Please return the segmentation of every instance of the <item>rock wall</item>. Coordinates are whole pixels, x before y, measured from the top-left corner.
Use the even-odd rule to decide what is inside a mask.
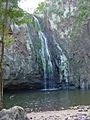
[[[7,89],[17,89],[26,88],[33,89],[42,88],[41,74],[38,72],[40,71],[37,64],[35,55],[34,54],[32,48],[32,44],[30,40],[30,38],[28,34],[28,30],[27,25],[23,25],[15,27],[17,26],[15,25],[13,29],[12,34],[15,40],[14,44],[13,44],[9,46],[5,49],[5,57],[4,70],[3,74],[4,72],[4,88]],[[16,31],[14,30],[17,29]]]
[[[80,31],[76,33],[74,33],[74,37],[73,40],[70,36],[70,32],[71,33],[73,28],[75,24],[75,20],[77,7],[77,0],[63,0],[65,1],[57,0],[58,1],[52,0],[48,0],[50,1],[46,2],[46,7],[44,10],[43,17],[46,21],[46,24],[48,23],[47,21],[49,21],[49,23],[48,28],[52,30],[54,34],[53,35],[53,36],[55,40],[59,45],[62,49],[64,53],[67,57],[69,64],[69,82],[71,86],[74,85],[75,85],[75,87],[83,88],[87,88],[86,89],[90,87],[90,62],[89,64],[90,58],[90,51],[89,53],[90,44],[89,39],[90,41],[90,22],[89,20],[85,20],[87,21],[82,27]],[[55,61],[57,61],[58,58],[57,58],[54,56]],[[56,52],[54,52],[55,54],[56,56]],[[50,28],[49,27],[50,25]],[[58,65],[59,67],[59,64]]]
[[[90,44],[89,39],[90,41],[90,21],[89,21],[84,25],[82,26],[81,31],[78,32],[78,34],[74,33],[74,39],[71,39],[70,34],[75,24],[75,18],[76,12],[77,0],[63,0],[65,1],[57,0],[58,1],[52,0],[48,0],[43,14],[38,14],[36,18],[37,18],[40,24],[41,30],[45,35],[47,39],[50,57],[53,68],[53,79],[55,83],[55,87],[62,88],[68,88],[68,86],[73,87],[82,88],[86,88],[86,89],[90,87],[90,65],[89,61],[90,57],[90,51],[89,53]],[[12,45],[9,47],[5,49],[5,56],[4,77],[5,81],[4,84],[4,88],[11,89],[19,89],[24,88],[35,89],[39,88],[39,89],[44,87],[44,70],[41,55],[41,44],[38,32],[39,31],[37,22],[35,24],[34,15],[33,20],[33,25],[31,24],[19,26],[14,26],[13,32],[13,36],[15,37],[16,42]],[[49,58],[45,59],[49,61]],[[47,77],[47,81],[49,82],[49,80]]]
[[[24,88],[33,89],[38,89],[44,88],[45,83],[45,79],[46,79],[46,83],[48,87],[51,86],[62,88],[62,81],[64,85],[65,84],[68,83],[68,68],[67,64],[66,53],[62,51],[64,50],[59,46],[58,40],[57,42],[58,38],[57,32],[52,29],[49,21],[41,18],[41,19],[37,17],[36,19],[34,15],[33,20],[33,24],[26,24],[21,26],[17,26],[15,25],[12,31],[12,34],[16,40],[14,44],[5,49],[5,56],[4,73],[4,77],[5,81],[4,82],[4,88],[7,89],[20,89]],[[41,41],[42,41],[39,35],[39,26],[41,30],[40,30],[43,35],[45,35],[41,37],[45,37],[43,40],[43,45],[44,45],[44,46],[41,45]],[[43,56],[41,54],[42,47],[44,47],[46,48],[43,48],[45,56]],[[43,64],[42,57],[45,57],[46,62],[47,63]],[[46,67],[46,71],[44,71],[44,64]],[[46,40],[47,42],[47,45],[45,45],[44,44],[46,44],[45,42]],[[47,77],[45,78],[44,77],[46,73]],[[52,76],[51,74],[52,71]],[[15,30],[16,28],[16,32]]]
[[[89,42],[90,38],[90,34],[89,36],[90,30],[89,31],[90,25],[90,21],[87,22],[87,23],[83,25],[81,30],[74,39],[71,44],[70,51],[71,49],[71,54],[70,63],[72,67],[71,68],[73,72],[73,75],[74,79],[77,83],[77,86],[79,83],[80,88],[86,88],[87,90],[88,86],[90,89],[90,61],[89,63],[90,59],[90,40]]]

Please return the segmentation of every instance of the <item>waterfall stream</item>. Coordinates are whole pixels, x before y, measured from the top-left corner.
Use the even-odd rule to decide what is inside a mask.
[[[60,62],[59,66],[60,72],[59,71],[60,77],[60,82],[64,80],[65,80],[66,83],[68,83],[68,71],[69,67],[68,69],[69,65],[68,67],[69,64],[66,56],[59,44],[57,43],[55,39],[54,40],[54,42],[57,48],[60,52]],[[54,38],[54,36],[52,37]]]
[[[40,51],[42,63],[43,64],[44,78],[44,90],[50,89],[54,89],[55,86],[53,78],[54,78],[53,73],[53,65],[52,64],[50,52],[48,48],[48,43],[47,39],[45,35],[42,31],[40,25],[40,24],[37,18],[34,16],[35,25],[38,30],[38,34],[41,42],[41,51]]]
[[[60,80],[65,80],[66,83],[68,83],[68,62],[67,58],[61,48],[58,44],[57,42],[57,47],[61,52],[60,59],[61,57],[61,63],[60,67],[61,71],[62,72],[60,76]]]
[[[34,16],[33,18],[34,22],[35,32],[36,30],[36,35],[38,35],[38,39],[35,39],[35,41],[32,41],[33,36],[32,38],[28,36],[30,36],[30,31],[28,28],[27,31],[29,33],[28,35],[27,48],[30,49],[30,46],[32,50],[34,55],[33,56],[35,55],[34,51],[38,49],[36,48],[35,47],[35,43],[39,42],[40,44],[40,46],[37,52],[37,55],[38,53],[41,61],[42,62],[40,62],[43,69],[43,73],[44,85],[44,90],[52,90],[56,89],[57,85],[57,81],[60,81],[61,84],[63,81],[63,84],[66,83],[64,84],[68,83],[68,61],[66,56],[64,52],[60,46],[56,41],[57,40],[53,39],[54,44],[57,51],[56,55],[57,54],[59,58],[60,59],[54,58],[57,60],[58,70],[57,72],[59,73],[58,76],[59,77],[55,76],[57,75],[55,72],[55,66],[56,68],[53,58],[51,58],[50,47],[49,49],[48,42],[49,42],[45,34],[42,30],[41,25],[37,17]],[[27,27],[30,28],[29,24]],[[58,77],[56,79],[55,78],[55,77]],[[29,43],[29,47],[28,45]],[[35,63],[34,61],[33,63]]]

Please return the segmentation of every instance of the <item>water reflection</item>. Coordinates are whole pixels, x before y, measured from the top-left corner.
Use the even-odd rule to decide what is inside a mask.
[[[62,107],[67,108],[71,106],[80,105],[89,105],[90,103],[90,90],[86,91],[75,90],[71,91],[45,91],[47,92],[41,91],[23,91],[13,92],[5,93],[4,97],[4,101],[6,105],[7,108],[11,107],[15,105],[19,105],[25,108],[29,107],[31,110],[32,111],[38,111],[55,110],[60,110],[61,108]]]

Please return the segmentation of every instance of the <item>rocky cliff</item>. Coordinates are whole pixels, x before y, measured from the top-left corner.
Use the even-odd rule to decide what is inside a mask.
[[[57,0],[58,1],[52,0],[48,0],[50,1],[46,2],[46,6],[43,11],[44,17],[44,18],[48,18],[45,20],[49,21],[50,25],[49,25],[53,32],[54,33],[53,36],[55,40],[59,45],[62,49],[68,60],[69,64],[69,72],[68,77],[69,77],[68,81],[71,85],[75,85],[77,87],[84,88],[88,89],[86,88],[90,87],[90,65],[89,63],[90,59],[89,54],[90,56],[90,49],[89,51],[90,45],[90,41],[89,43],[90,38],[90,34],[89,36],[90,30],[90,20],[84,20],[86,21],[82,26],[80,30],[78,32],[74,31],[73,30],[76,24],[75,23],[77,13],[77,7],[78,1],[76,0],[63,0],[65,1]],[[74,37],[71,37],[71,33],[74,32]],[[55,60],[57,61],[57,59],[55,56]]]
[[[37,14],[37,16],[33,16],[33,25],[31,24],[24,25],[18,26],[15,25],[12,31],[14,37],[16,42],[9,47],[5,49],[5,54],[4,77],[5,81],[4,83],[4,87],[10,89],[19,89],[24,88],[35,89],[39,88],[39,89],[43,88],[46,89],[61,88],[59,89],[74,88],[76,87],[81,88],[89,88],[90,86],[90,63],[89,65],[90,54],[89,50],[90,46],[89,43],[90,37],[89,32],[90,34],[90,22],[87,20],[86,24],[84,24],[78,34],[75,33],[73,39],[71,38],[71,34],[70,34],[75,26],[75,20],[77,5],[77,1],[75,0],[66,0],[62,1],[58,0],[57,1],[53,0],[49,0],[46,4],[44,11],[42,14]]]
[[[13,44],[9,46],[5,49],[5,56],[4,73],[4,88],[9,89],[14,89],[29,88],[31,89],[42,88],[41,74],[38,72],[40,71],[37,64],[36,59],[36,57],[33,52],[32,48],[32,44],[30,40],[31,39],[28,32],[28,28],[26,24],[25,25],[21,25],[21,26],[14,25],[12,32],[12,36],[13,35],[15,40],[14,44]]]
[[[15,43],[5,49],[5,55],[4,74],[4,80],[5,78],[4,84],[4,88],[9,89],[19,89],[23,88],[34,89],[42,89],[40,88],[48,89],[52,89],[62,87],[60,88],[64,87],[62,85],[62,82],[64,86],[67,87],[68,81],[68,72],[69,74],[68,63],[67,58],[65,52],[63,52],[63,50],[59,45],[58,41],[55,40],[59,38],[58,37],[57,32],[52,30],[51,26],[49,21],[45,21],[42,17],[41,19],[37,17],[33,16],[33,24],[27,24],[19,26],[15,25],[13,26],[12,35],[13,35],[15,39]]]

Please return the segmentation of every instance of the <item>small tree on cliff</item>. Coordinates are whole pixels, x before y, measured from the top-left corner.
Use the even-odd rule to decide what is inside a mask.
[[[27,15],[23,10],[18,7],[18,2],[21,0],[0,0],[0,110],[3,106],[3,71],[4,55],[4,51],[6,43],[11,44],[9,43],[13,41],[12,40],[9,34],[8,23],[9,18],[10,20],[11,21],[14,23],[18,24],[23,23],[30,22],[30,18],[28,19],[24,17]]]

